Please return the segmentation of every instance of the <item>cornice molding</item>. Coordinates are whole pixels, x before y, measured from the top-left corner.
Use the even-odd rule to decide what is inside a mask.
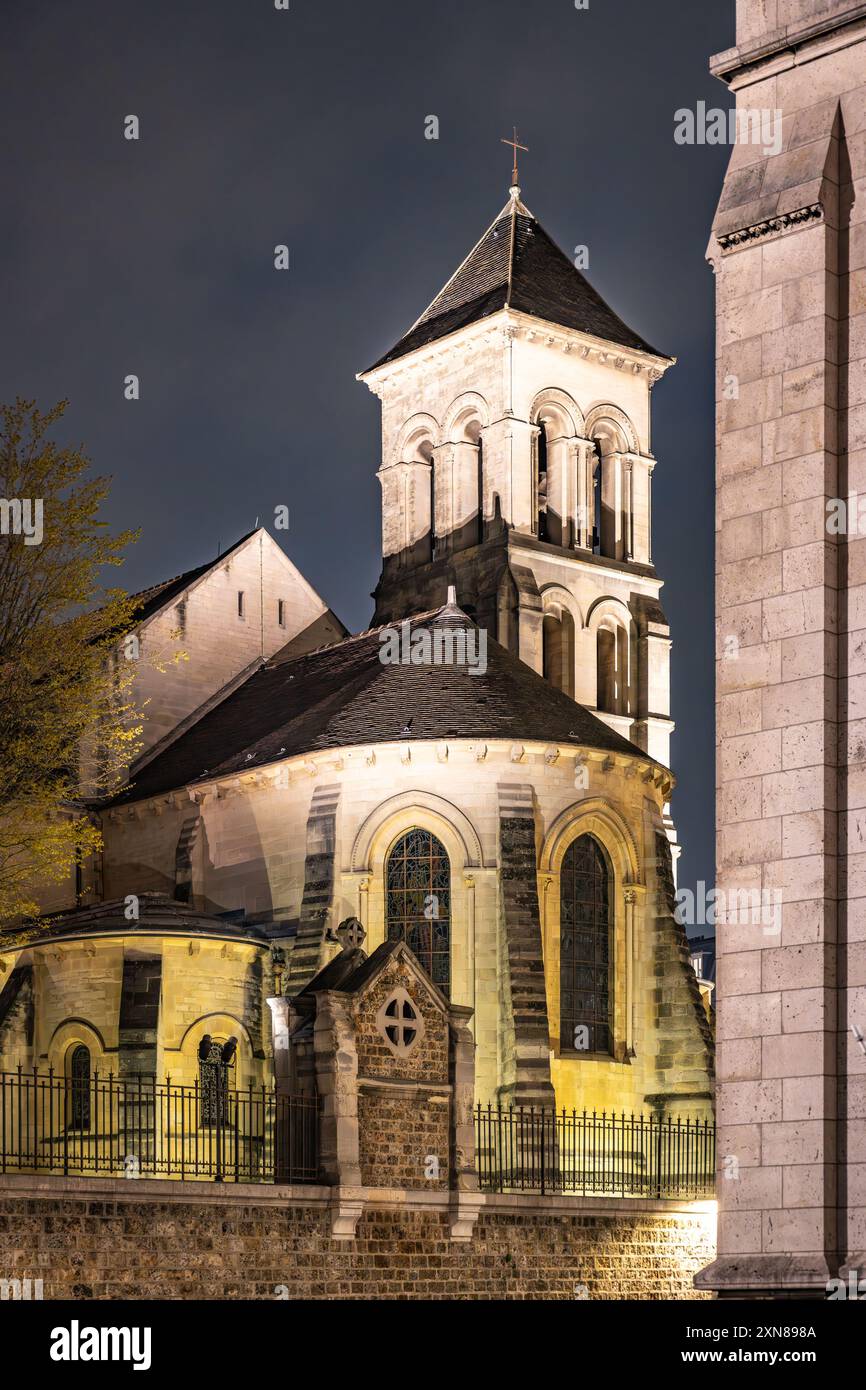
[[[478,324],[463,328],[378,369],[357,375],[380,400],[384,398],[386,387],[404,377],[411,377],[417,372],[425,372],[437,360],[452,359],[458,353],[470,354],[477,346],[508,346],[521,339],[539,343],[568,355],[574,352],[583,359],[637,376],[644,375],[652,386],[677,359],[630,349],[511,309],[505,309]]]
[[[818,58],[862,40],[866,32],[866,4],[861,0],[842,13],[829,14],[805,24],[786,26],[767,32],[757,41],[728,49],[711,57],[709,67],[711,74],[736,89],[738,78],[745,77],[748,83],[760,80],[774,72]]]
[[[820,202],[799,208],[717,237],[722,253],[737,249],[745,244],[770,238],[808,222],[820,220],[824,217]]]

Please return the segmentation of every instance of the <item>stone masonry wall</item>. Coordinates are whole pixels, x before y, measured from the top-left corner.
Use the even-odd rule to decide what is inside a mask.
[[[739,1179],[720,1183],[720,1259],[706,1286],[737,1294],[743,1289],[822,1289],[841,1261],[857,1265],[866,1244],[864,1112],[866,1061],[850,1028],[861,1020],[865,993],[862,829],[866,815],[864,748],[866,596],[862,515],[838,518],[841,502],[857,512],[866,474],[866,15],[848,0],[738,0],[737,48],[717,55],[710,68],[736,91],[737,110],[772,114],[778,138],[766,147],[742,140],[734,144],[710,244],[717,298],[717,887],[726,896],[718,924],[717,997],[719,1153],[738,1161]]]
[[[450,1099],[448,1095],[384,1094],[380,1091],[361,1092],[359,1099],[359,1157],[363,1183],[434,1189],[447,1188],[449,1175],[449,1127]],[[438,1159],[438,1177],[425,1178],[425,1170],[434,1171],[434,1165],[427,1164],[430,1157]]]
[[[669,841],[663,833],[656,833],[656,843],[659,898],[653,933],[654,981],[653,1000],[659,1041],[656,1062],[660,1098],[664,1097],[664,1114],[677,1113],[679,1096],[687,1114],[705,1113],[711,1106],[714,1069],[714,1044],[711,1027],[702,1002],[696,977],[690,965],[685,929],[675,920],[675,890]]]
[[[359,1076],[433,1084],[447,1084],[449,1077],[448,1046],[448,1020],[406,965],[391,962],[373,987],[358,1003],[354,1013]],[[404,1057],[395,1056],[385,1041],[376,1023],[378,1011],[397,987],[404,988],[423,1021],[424,1035],[419,1044]]]
[[[713,1256],[710,1214],[656,1203],[514,1198],[489,1198],[470,1241],[451,1241],[442,1198],[402,1208],[408,1194],[384,1193],[362,1216],[355,1241],[331,1239],[326,1189],[228,1188],[216,1194],[212,1185],[140,1182],[131,1201],[128,1182],[0,1179],[0,1278],[43,1278],[45,1299],[328,1299],[650,1299],[695,1298],[691,1275]]]
[[[359,1076],[374,1082],[359,1094],[359,1127],[361,1179],[365,1184],[437,1189],[448,1185],[450,1136],[449,1039],[448,1018],[406,963],[392,960],[372,987],[357,1000],[354,1014]],[[406,990],[423,1023],[424,1035],[408,1055],[397,1058],[389,1048],[376,1023],[378,1012],[398,986]],[[427,1179],[424,1175],[428,1155],[438,1158],[439,1177]]]

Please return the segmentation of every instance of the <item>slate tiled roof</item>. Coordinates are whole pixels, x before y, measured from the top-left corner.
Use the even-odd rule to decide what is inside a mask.
[[[487,672],[478,675],[462,664],[390,664],[380,661],[380,629],[374,629],[297,658],[278,653],[141,771],[133,785],[119,800],[135,800],[217,776],[248,772],[279,759],[331,748],[387,742],[488,738],[568,743],[644,757],[648,756],[492,640],[487,641]],[[446,608],[412,618],[409,632],[442,624],[472,628],[471,620],[458,609]]]
[[[512,199],[428,308],[397,344],[369,368],[368,372],[507,307],[556,324],[584,332],[606,341],[658,356],[662,356],[629,327],[610,308],[519,199]]]
[[[332,990],[348,993],[357,993],[373,980],[392,956],[398,953],[409,960],[425,979],[432,993],[447,1007],[447,1001],[405,941],[398,939],[386,939],[368,956],[363,949],[357,948],[342,951],[331,959],[293,998],[293,1005],[303,1011],[317,992]]]

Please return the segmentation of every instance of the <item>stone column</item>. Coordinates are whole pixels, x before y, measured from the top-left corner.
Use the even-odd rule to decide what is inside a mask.
[[[277,1092],[287,1093],[290,1089],[290,1048],[289,1044],[290,1026],[290,1001],[283,996],[269,996],[266,1001],[271,1013],[271,1023],[274,1079]]]
[[[325,1181],[336,1186],[358,1187],[361,1181],[359,1155],[358,1108],[358,1060],[353,1026],[344,997],[333,991],[324,991],[316,994],[317,1005],[314,1040],[317,1090],[322,1104],[320,1136],[320,1162]]]
[[[623,459],[621,463],[622,471],[622,558],[630,562],[634,557],[634,503],[633,480],[633,462],[629,459]]]
[[[449,1011],[449,1040],[451,1096],[451,1164],[449,1219],[450,1234],[453,1240],[470,1240],[482,1205],[475,1160],[475,1044],[469,1025],[473,1010],[469,1007],[452,1005]]]
[[[536,519],[533,513],[534,490],[532,444],[538,428],[524,421],[507,416],[492,423],[482,431],[484,465],[485,515],[494,525],[498,518],[507,526],[534,534],[536,527]]]

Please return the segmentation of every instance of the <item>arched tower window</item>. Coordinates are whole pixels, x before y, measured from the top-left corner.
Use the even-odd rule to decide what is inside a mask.
[[[602,455],[598,441],[594,441],[594,453],[591,460],[592,474],[592,524],[591,543],[593,554],[602,555],[601,532],[602,504]]]
[[[544,615],[542,628],[543,672],[546,679],[556,688],[573,697],[574,691],[575,640],[574,631],[574,621],[570,612],[564,609],[560,612],[552,611]]]
[[[560,1034],[562,1050],[595,1053],[612,1053],[613,952],[612,875],[604,850],[592,835],[583,835],[571,843],[564,856],[561,868],[560,941]]]
[[[425,557],[429,562],[434,558],[436,542],[436,498],[434,453],[433,444],[429,439],[425,438],[417,445],[417,457],[423,462],[429,465],[429,531],[425,551]]]
[[[477,531],[477,539],[479,544],[483,543],[485,536],[484,501],[484,472],[483,449],[483,439],[479,431],[477,443],[477,496],[478,500]]]
[[[428,831],[415,828],[403,835],[392,848],[386,864],[386,901],[387,939],[405,941],[446,997],[450,990],[450,863],[446,849],[438,839]]]
[[[548,540],[548,521],[547,516],[548,494],[548,451],[546,430],[542,420],[537,437],[536,496],[537,522],[537,531],[538,539]]]
[[[68,1085],[67,1128],[71,1130],[89,1130],[91,1121],[91,1098],[90,1091],[91,1057],[89,1049],[84,1044],[78,1044],[72,1050],[69,1058]]]

